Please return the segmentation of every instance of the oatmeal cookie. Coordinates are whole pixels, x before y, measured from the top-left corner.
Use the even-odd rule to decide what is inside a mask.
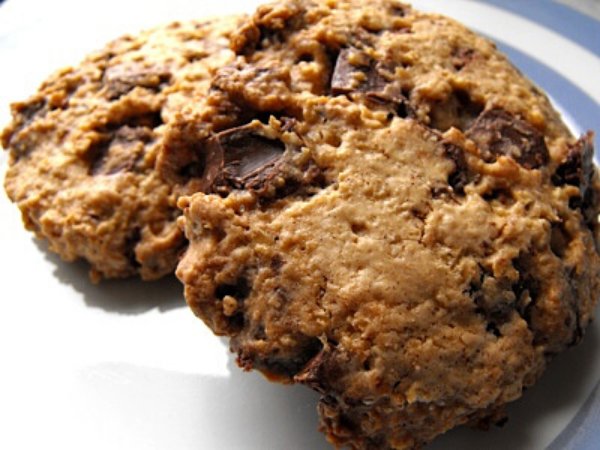
[[[214,70],[234,59],[228,37],[240,22],[240,18],[232,17],[213,20],[175,23],[116,40],[87,58],[77,67],[63,69],[44,82],[37,93],[27,100],[12,105],[13,121],[2,133],[2,145],[10,151],[10,166],[5,177],[5,188],[10,198],[20,208],[25,226],[49,242],[49,247],[67,261],[83,258],[90,262],[92,280],[139,275],[144,279],[155,279],[174,271],[178,257],[185,246],[185,239],[176,224],[178,210],[173,185],[159,176],[155,168],[157,154],[162,145],[165,127],[178,116],[185,104],[197,101],[207,93]]]
[[[178,181],[195,193],[178,201],[185,214],[180,220],[191,244],[177,268],[190,307],[217,334],[227,336],[242,368],[259,370],[277,381],[305,384],[322,394],[318,407],[322,429],[333,444],[356,449],[415,449],[459,424],[484,425],[504,420],[504,407],[536,382],[553,356],[579,342],[596,306],[600,277],[598,246],[599,178],[593,163],[593,134],[574,139],[544,94],[518,72],[493,44],[443,16],[421,13],[391,0],[284,1],[262,7],[231,37],[236,61],[218,70],[205,103],[194,115],[198,122],[176,121],[170,125],[163,162],[165,171],[187,175]]]

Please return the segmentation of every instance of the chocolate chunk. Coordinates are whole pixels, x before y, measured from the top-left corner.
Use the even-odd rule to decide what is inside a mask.
[[[169,141],[164,146],[163,158],[158,162],[161,175],[172,182],[187,185],[188,192],[215,193],[225,197],[234,190],[247,190],[253,192],[262,204],[293,194],[304,195],[311,195],[324,186],[325,182],[322,171],[312,159],[304,160],[299,165],[294,164],[295,146],[286,144],[270,132],[268,127],[257,121],[250,124],[222,131],[209,137],[204,136],[197,130],[182,129],[170,135]],[[285,117],[280,119],[280,134],[292,133],[296,121]]]
[[[332,95],[345,95],[353,93],[362,93],[370,100],[376,102],[407,106],[408,102],[399,85],[388,81],[382,74],[386,71],[392,71],[393,67],[387,67],[383,62],[373,62],[369,57],[359,54],[357,49],[346,48],[341,50],[337,58],[331,81],[331,91]],[[353,54],[357,60],[356,64],[350,61]]]
[[[322,351],[323,345],[318,338],[311,338],[304,343],[297,354],[284,357],[269,357],[264,360],[257,362],[256,366],[276,376],[284,376],[288,378],[291,378],[301,371],[305,365]]]
[[[46,99],[42,98],[42,99],[27,102],[27,103],[16,104],[12,109],[22,115],[25,123],[29,123],[45,108],[47,104]]]
[[[46,112],[48,108],[46,99],[42,99],[30,100],[26,102],[16,103],[11,106],[12,113],[14,119],[13,124],[2,131],[0,129],[0,145],[7,149],[10,148],[14,156],[18,158],[27,154],[39,144],[35,139],[35,137],[27,133],[19,133],[25,128],[31,124],[38,116],[43,116]]]
[[[464,194],[464,187],[470,182],[469,169],[462,149],[455,145],[448,143],[444,143],[444,154],[453,161],[455,165],[454,170],[449,174],[448,183],[456,194]]]
[[[475,50],[470,48],[465,48],[459,47],[461,48],[457,48],[453,51],[451,61],[455,70],[459,71],[461,70],[474,59],[475,55]]]
[[[88,151],[90,159],[89,166],[91,175],[109,175],[132,170],[137,162],[143,154],[144,146],[153,139],[153,132],[149,128],[143,127],[132,128],[128,126],[123,126],[115,132],[107,139],[101,140]]]
[[[532,321],[532,313],[540,293],[540,283],[531,270],[535,265],[535,261],[532,255],[524,253],[513,261],[513,266],[519,273],[519,281],[512,287],[516,298],[516,309],[519,314],[525,321],[530,329],[536,334]]]
[[[332,348],[328,345],[325,346],[307,362],[303,368],[303,370],[295,375],[294,381],[310,386],[313,389],[323,394],[327,391],[326,387],[324,386],[326,373],[332,359]]]
[[[250,124],[222,132],[209,139],[205,145],[206,157],[206,166],[204,174],[205,184],[217,192],[227,193],[232,189],[259,189],[278,175],[277,165],[282,159],[285,148],[285,144],[281,141],[265,137],[259,133],[259,127]]]
[[[593,138],[594,136],[592,132],[588,132],[583,136],[573,145],[569,148],[566,159],[560,164],[552,178],[554,185],[561,186],[566,184],[579,187],[581,196],[571,199],[570,206],[574,208],[580,208],[584,214],[585,221],[588,226],[593,227],[597,222],[598,206],[597,191],[592,187],[595,168],[593,160],[594,152]]]
[[[574,145],[570,146],[565,160],[559,165],[553,178],[554,185],[562,185],[567,184],[579,187],[584,195],[590,185],[594,172],[593,155],[594,157],[593,132],[588,132],[577,141]]]
[[[549,154],[542,134],[528,123],[500,109],[493,109],[482,113],[466,132],[467,136],[477,144],[483,158],[487,162],[494,162],[498,156],[503,155],[511,158],[527,169],[536,169],[546,164],[549,160]]]
[[[337,58],[331,81],[331,93],[334,95],[344,95],[358,90],[365,82],[367,78],[368,66],[357,66],[352,64],[349,59],[351,54],[357,50],[355,50],[346,48],[341,50]]]
[[[293,353],[276,352],[265,357],[257,354],[240,354],[238,358],[238,365],[247,370],[255,368],[263,372],[267,376],[274,379],[282,379],[291,380],[297,373],[304,372],[303,369],[313,360],[319,356],[324,348],[319,338],[300,335],[296,337],[298,344]]]
[[[135,63],[127,65],[126,64],[111,67],[106,70],[103,77],[103,82],[106,87],[107,97],[110,99],[116,99],[128,93],[135,88],[139,86],[157,91],[170,80],[171,74],[169,70],[164,67],[145,67],[140,64]]]
[[[441,131],[445,131],[453,127],[463,131],[469,128],[480,115],[484,106],[480,103],[472,100],[468,92],[461,89],[456,89],[448,95],[446,99],[432,103],[430,107],[430,111],[429,115],[431,127]]]
[[[476,306],[476,312],[484,317],[487,323],[486,329],[495,335],[499,335],[498,327],[508,321],[512,312],[515,307],[515,302],[516,296],[512,289],[511,283],[506,279],[502,278],[498,279],[494,277],[486,271],[482,275],[480,280],[471,284],[470,295]]]

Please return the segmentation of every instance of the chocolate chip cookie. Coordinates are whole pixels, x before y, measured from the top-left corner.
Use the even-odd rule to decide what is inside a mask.
[[[392,0],[338,0],[306,1],[287,0],[261,7],[231,38],[236,60],[216,71],[207,100],[195,111],[194,119],[171,123],[161,167],[191,193],[178,201],[185,214],[180,220],[191,244],[177,268],[190,307],[215,333],[227,336],[242,368],[256,369],[281,382],[305,384],[322,394],[318,407],[322,429],[334,445],[358,449],[411,449],[421,447],[445,431],[462,424],[489,425],[505,419],[504,407],[536,382],[553,356],[580,341],[597,302],[600,274],[598,246],[599,178],[594,166],[592,133],[574,139],[544,94],[517,71],[492,43],[442,16],[421,13]]]
[[[227,36],[238,26],[240,18],[223,18],[214,20],[175,23],[131,36],[122,37],[86,58],[78,67],[62,69],[44,82],[37,93],[27,100],[12,105],[13,121],[2,133],[2,145],[10,151],[10,166],[5,177],[5,188],[10,198],[21,210],[26,227],[48,241],[50,248],[67,261],[83,258],[90,262],[92,280],[139,275],[144,279],[154,279],[173,272],[179,255],[185,246],[185,240],[175,221],[179,214],[173,185],[159,176],[155,169],[157,154],[162,145],[166,124],[183,114],[183,105],[201,100],[208,90],[213,71],[234,59]]]

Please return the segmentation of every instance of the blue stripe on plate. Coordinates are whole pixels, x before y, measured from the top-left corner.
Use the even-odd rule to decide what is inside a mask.
[[[512,62],[539,86],[551,95],[571,116],[577,125],[583,130],[594,129],[600,134],[600,105],[597,103],[578,87],[549,67],[517,49],[500,41],[495,40],[499,49],[508,55]],[[600,379],[590,396],[569,424],[545,450],[599,450],[597,425],[600,420]],[[596,149],[598,149],[599,134],[596,134]]]
[[[496,39],[493,39],[501,51],[508,55],[512,62],[526,75],[545,91],[549,93],[564,110],[571,116],[582,131],[595,130],[596,136],[595,149],[599,149],[598,142],[600,135],[600,104],[597,103],[580,88],[552,69],[534,58],[511,46]]]
[[[600,421],[600,382],[596,386],[585,403],[570,423],[547,448],[546,450],[597,450],[600,445],[598,442],[598,430],[597,426]]]
[[[522,16],[547,28],[552,30],[600,56],[600,22],[567,6],[546,0],[479,0],[511,12],[517,15]]]

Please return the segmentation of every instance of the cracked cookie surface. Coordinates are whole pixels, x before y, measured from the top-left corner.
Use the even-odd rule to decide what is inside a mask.
[[[50,248],[66,260],[85,259],[91,264],[90,274],[93,280],[138,275],[145,279],[155,279],[174,271],[178,258],[185,245],[183,234],[176,224],[178,211],[173,185],[161,177],[155,169],[157,154],[162,144],[166,125],[182,113],[183,105],[197,101],[206,94],[214,71],[234,58],[227,39],[241,19],[232,17],[205,21],[179,22],[115,40],[74,67],[61,70],[44,82],[36,94],[27,100],[12,105],[13,121],[2,133],[2,144],[10,153],[10,162],[4,184],[9,197],[20,208],[25,226],[49,242]]]
[[[254,368],[279,381],[305,384],[322,394],[318,407],[322,428],[333,444],[358,449],[411,449],[420,447],[457,425],[497,423],[504,419],[504,405],[516,399],[541,376],[550,358],[580,340],[597,304],[600,270],[598,247],[599,179],[593,164],[592,133],[574,139],[546,97],[499,53],[494,45],[447,18],[418,12],[393,1],[326,0],[313,2],[287,1],[261,7],[231,38],[237,59],[217,72],[204,103],[170,126],[161,165],[167,176],[178,173],[188,195],[178,201],[185,214],[180,220],[191,243],[177,269],[190,307],[217,334],[227,336],[242,368]]]

